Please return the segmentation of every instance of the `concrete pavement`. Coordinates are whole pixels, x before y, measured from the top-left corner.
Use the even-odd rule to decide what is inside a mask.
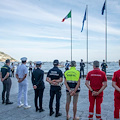
[[[57,118],[55,118],[55,115],[54,115],[50,117],[49,114],[49,98],[50,100],[49,91],[50,86],[46,81],[45,83],[46,89],[45,87],[43,102],[43,107],[45,110],[45,112],[39,113],[40,112],[35,112],[34,101],[34,91],[32,88],[31,79],[32,78],[28,77],[29,84],[28,91],[28,103],[32,106],[30,109],[18,108],[17,107],[17,100],[18,84],[16,79],[15,78],[11,78],[13,84],[12,84],[10,100],[14,102],[14,104],[12,105],[5,105],[1,104],[1,94],[0,97],[0,120],[66,120],[65,110],[66,96],[65,87],[63,84],[62,91],[61,104],[60,111],[62,114],[62,116]],[[102,105],[102,116],[103,120],[114,120],[113,116],[114,108],[114,90],[111,84],[112,84],[112,81],[110,79],[108,82],[108,86],[104,92],[104,99]],[[88,120],[88,111],[89,107],[88,94],[88,90],[86,86],[85,85],[85,80],[82,79],[81,82],[81,91],[79,97],[78,103],[78,107],[77,116],[80,116],[80,120]],[[70,112],[71,118],[73,115],[72,107],[72,102],[71,101]],[[2,91],[2,83],[0,83],[0,91]],[[54,101],[54,109],[55,107],[55,99]],[[72,120],[72,119],[73,118],[69,119]],[[45,77],[46,79],[46,74]],[[95,120],[95,116],[94,119]]]

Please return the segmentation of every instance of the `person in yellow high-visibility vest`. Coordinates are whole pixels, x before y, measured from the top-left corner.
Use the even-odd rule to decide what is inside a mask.
[[[73,111],[74,113],[73,120],[80,120],[78,119],[80,118],[76,117],[77,107],[78,98],[80,90],[80,73],[77,69],[76,71],[76,63],[75,61],[71,61],[71,66],[70,70],[67,70],[64,74],[65,79],[64,82],[66,86],[66,114],[67,120],[69,120],[70,117],[69,112],[69,107],[71,100],[71,96],[73,96]]]

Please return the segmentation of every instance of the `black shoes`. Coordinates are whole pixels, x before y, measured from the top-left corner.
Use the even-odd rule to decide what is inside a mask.
[[[51,117],[54,113],[54,112],[55,111],[50,112],[49,116],[50,115]]]
[[[40,108],[36,108],[36,113],[39,109]]]
[[[2,103],[3,105],[5,102],[5,100],[3,100]]]
[[[43,109],[39,109],[39,112],[44,112],[46,110]]]
[[[46,110],[42,109],[36,108],[36,113],[39,109],[39,112],[42,112]]]
[[[3,99],[2,104],[6,103],[6,105],[11,104],[13,104],[13,102],[8,101],[10,102],[5,102],[5,99],[4,101]]]
[[[6,105],[11,104],[13,104],[13,102],[6,102]]]
[[[62,115],[62,113],[57,113],[56,112],[55,117],[58,117]],[[50,115],[51,117],[54,113],[54,112],[55,111],[50,112],[49,116]]]
[[[58,117],[62,115],[62,113],[57,113],[56,112],[55,117]]]

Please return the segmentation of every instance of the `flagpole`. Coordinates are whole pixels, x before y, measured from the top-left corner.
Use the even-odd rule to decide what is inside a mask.
[[[71,11],[71,62],[72,60],[72,9]]]
[[[86,17],[87,27],[87,74],[88,72],[88,5],[86,5],[86,15],[87,19]]]
[[[105,5],[106,10],[105,19],[105,59],[107,64],[107,0],[105,0],[106,4]]]

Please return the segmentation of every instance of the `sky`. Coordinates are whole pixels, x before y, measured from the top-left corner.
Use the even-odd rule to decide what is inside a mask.
[[[91,61],[97,60],[102,61],[105,57],[105,15],[101,15],[101,11],[105,0],[46,0],[0,0],[0,51],[4,52],[18,60],[22,57],[26,57],[30,60],[35,61],[39,60],[44,61],[53,61],[54,59],[58,59],[61,61],[71,60],[71,39],[70,18],[65,20],[65,22],[61,22],[64,17],[68,14],[71,9],[72,11],[72,29],[73,51],[73,60],[78,61],[82,58],[85,62],[87,57],[86,50],[86,31],[87,33],[86,21],[84,27],[83,31],[81,34],[82,23],[86,7],[88,4],[88,60]],[[107,57],[108,61],[118,61],[120,58],[119,50],[120,52],[120,21],[119,23],[120,17],[120,0],[107,0],[107,9],[108,13],[107,24],[108,35],[107,44],[108,48]]]

